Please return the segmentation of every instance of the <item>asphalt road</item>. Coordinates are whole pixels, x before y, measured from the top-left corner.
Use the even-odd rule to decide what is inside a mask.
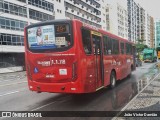
[[[138,93],[142,88],[146,86],[148,81],[154,77],[159,71],[155,68],[153,68],[153,67],[155,63],[143,63],[143,67],[138,67],[137,70],[132,73],[131,77],[129,77],[121,81],[119,81],[114,89],[106,88],[94,93],[83,95],[62,94],[56,93],[43,93],[37,94],[39,93],[29,91],[28,88],[25,72],[21,72],[4,74],[0,74],[0,111],[111,111],[115,110],[120,111],[134,96],[138,94]],[[82,118],[77,118],[74,117],[70,118],[64,118],[66,120],[74,119],[75,120],[80,119]],[[63,119],[58,117],[57,117],[53,117],[55,118],[46,118],[52,120]],[[99,118],[83,118],[88,120],[92,119],[92,120],[96,119],[97,120]],[[35,119],[37,118],[33,118],[31,119]],[[102,118],[105,119],[107,118]]]

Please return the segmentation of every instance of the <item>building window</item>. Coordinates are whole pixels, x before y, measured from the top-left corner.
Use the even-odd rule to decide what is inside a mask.
[[[84,2],[82,1],[79,3],[83,5],[81,6],[88,8],[86,9],[90,9],[90,11],[86,11],[81,8],[78,8],[73,5],[69,3],[65,2],[65,5],[66,7],[71,9],[72,11],[70,12],[73,12],[73,10],[80,13],[81,14],[85,14],[83,15],[89,16],[89,17],[97,20],[97,22],[99,22],[103,19],[100,18],[102,17],[96,16],[101,14],[101,12],[99,10],[91,6],[90,6]],[[97,15],[93,15],[96,13]],[[93,12],[95,13],[92,13]]]
[[[55,0],[60,3],[62,1],[60,0]]]
[[[3,45],[13,45],[20,46],[24,46],[24,36],[16,35],[8,34],[0,33],[0,44]]]
[[[28,4],[41,8],[46,10],[49,11],[53,12],[54,10],[54,4],[46,1],[44,0],[28,0]]]
[[[0,1],[0,11],[3,12],[11,14],[20,16],[27,17],[27,11],[26,7],[21,6],[11,3],[4,1]]]
[[[29,16],[32,20],[33,19],[41,21],[44,21],[51,20],[55,19],[54,16],[43,13],[41,13],[41,12],[30,9],[29,10]]]
[[[26,3],[26,0],[18,0],[18,1]]]
[[[81,21],[90,25],[96,26],[97,28],[101,28],[102,26],[87,19],[80,17],[76,15],[74,15],[68,12],[65,12],[65,16],[70,18],[71,19],[79,19]]]
[[[24,28],[27,24],[27,22],[17,20],[13,19],[12,19],[1,17],[0,20],[0,28],[8,29],[20,31],[24,31]]]

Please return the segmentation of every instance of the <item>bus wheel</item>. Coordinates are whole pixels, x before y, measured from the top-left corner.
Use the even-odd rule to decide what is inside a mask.
[[[112,71],[110,77],[110,87],[113,88],[115,87],[116,83],[116,75],[114,71]]]

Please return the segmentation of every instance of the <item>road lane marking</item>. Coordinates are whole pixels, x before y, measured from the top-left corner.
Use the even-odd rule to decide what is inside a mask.
[[[66,100],[60,100],[64,97],[58,99],[58,100],[55,101],[42,106],[36,108],[31,110],[31,111],[35,111],[50,105],[57,102],[64,102],[68,100],[70,100],[65,98],[70,98],[70,96],[67,96],[63,98]]]
[[[26,83],[28,81],[21,81],[23,82],[18,82],[10,84],[8,84],[0,85],[0,87],[3,87],[13,85],[17,84]]]
[[[0,84],[2,82],[11,81],[15,81],[20,79],[9,79],[7,80],[0,80]]]
[[[7,78],[7,80],[0,80],[0,84],[2,82],[10,81],[14,81],[24,79],[27,77],[20,77],[16,78],[12,79],[14,78]]]
[[[35,111],[39,109],[43,108],[52,104],[56,102],[56,101],[49,103],[45,105],[41,106],[31,110],[31,111]]]
[[[139,92],[136,96],[135,95],[133,99],[126,104],[126,106],[121,109],[121,111],[111,120],[117,120],[119,115],[124,111],[127,109],[131,102],[132,103],[138,96],[139,95],[151,84],[149,83],[153,82],[160,74],[160,73],[154,77],[153,80],[152,80]]]
[[[6,81],[10,81],[23,79],[27,77],[23,76],[17,77],[15,75],[15,77],[7,78],[0,78],[0,82]],[[3,80],[3,79],[7,79],[8,80]]]
[[[0,97],[13,94],[24,91],[25,90],[27,89],[22,89],[18,91],[14,91],[3,94],[0,94]]]

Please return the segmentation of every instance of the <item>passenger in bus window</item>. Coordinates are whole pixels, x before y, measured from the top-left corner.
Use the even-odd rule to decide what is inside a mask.
[[[85,45],[84,48],[86,54],[89,54],[90,53],[88,49],[87,45]]]
[[[83,42],[84,46],[84,50],[86,54],[91,54],[91,47],[89,41],[90,43],[90,38],[86,38],[84,44]]]
[[[70,36],[68,35],[66,36],[65,37],[65,47],[67,47],[71,45],[70,38]]]
[[[108,50],[108,54],[111,55],[111,50]]]
[[[66,40],[65,43],[66,48],[67,46],[71,46],[69,45],[71,44],[69,40]]]
[[[42,31],[40,27],[37,29],[36,35],[37,41],[38,46],[39,45],[42,45],[43,43]]]

